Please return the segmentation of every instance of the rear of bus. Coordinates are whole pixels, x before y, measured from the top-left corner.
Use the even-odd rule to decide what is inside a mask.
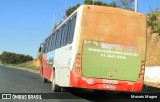
[[[77,87],[91,89],[104,90],[121,91],[134,92],[138,92],[142,91],[143,86],[144,70],[145,63],[146,45],[146,17],[139,13],[131,11],[116,8],[100,6],[86,5],[81,8],[83,8],[79,25],[79,30],[77,39],[77,53],[74,62],[73,68],[70,73],[70,87]]]

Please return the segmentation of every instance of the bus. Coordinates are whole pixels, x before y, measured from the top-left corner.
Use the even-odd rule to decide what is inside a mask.
[[[126,92],[141,92],[143,88],[144,73],[145,67],[146,45],[146,19],[145,15],[135,12],[127,10],[116,8],[103,6],[89,5],[82,5],[76,10],[56,28],[52,32],[44,41],[39,48],[39,52],[42,54],[41,59],[41,63],[40,74],[43,78],[43,82],[51,81],[52,85],[52,91],[57,92],[61,92],[62,88],[68,87],[71,88],[78,88],[95,90],[99,91],[101,90],[105,91]]]

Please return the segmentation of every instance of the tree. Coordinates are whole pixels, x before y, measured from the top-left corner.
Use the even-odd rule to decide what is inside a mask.
[[[34,60],[33,59],[31,56],[27,55],[27,56],[22,54],[18,54],[9,52],[4,51],[6,52],[4,52],[1,54],[1,58],[0,59],[2,63],[7,64],[19,64],[24,63],[30,61]]]
[[[66,17],[67,17],[75,11],[81,4],[77,3],[79,4],[77,4],[74,6],[70,7],[65,11],[66,15]],[[97,5],[108,6],[108,4],[101,1],[96,1],[95,0],[94,5]],[[93,1],[91,0],[84,0],[84,4],[91,5],[93,4]],[[116,7],[116,5],[114,1],[112,1],[112,4],[111,2],[110,6],[115,7]]]
[[[94,3],[94,5],[99,5],[103,6],[116,7],[129,10],[134,10],[134,4],[133,6],[134,0],[120,0],[118,1],[112,0],[112,2],[108,3],[108,4],[100,0],[95,0]],[[65,11],[66,17],[67,17],[77,9],[81,4],[78,3],[77,5],[70,7]],[[91,5],[93,5],[93,0],[84,0],[84,4]]]
[[[158,9],[150,11],[147,15],[147,24],[150,29],[151,27],[151,33],[159,33],[160,35],[160,9]]]
[[[94,3],[94,5],[99,5],[103,6],[116,7],[125,9],[129,10],[133,10],[134,6],[133,8],[133,1],[135,0],[122,0],[115,2],[115,0],[111,0],[113,1],[109,3],[108,4],[100,0],[95,0]],[[65,12],[65,17],[67,17],[73,13],[81,4],[79,3],[74,6],[68,8]],[[93,5],[93,0],[84,0],[84,4],[91,5]],[[57,26],[61,24],[62,21],[61,21],[56,25],[55,26],[52,31],[54,31],[54,30]]]
[[[77,9],[80,5],[79,3],[74,6],[68,8],[65,13],[66,13],[66,17],[67,17]]]
[[[115,1],[113,1],[107,5],[110,7],[118,7]]]
[[[116,2],[116,4],[118,7],[119,8],[130,10],[134,10],[134,3],[133,5],[134,1],[135,0],[120,0]]]
[[[95,1],[94,4],[95,5],[108,6],[108,4],[104,2],[100,1]],[[92,5],[93,4],[93,0],[85,0],[84,3],[85,4]]]
[[[0,63],[1,61],[1,54],[0,56]]]
[[[27,55],[26,56],[26,61],[25,59],[26,63],[28,61],[32,61],[33,59],[31,56]]]

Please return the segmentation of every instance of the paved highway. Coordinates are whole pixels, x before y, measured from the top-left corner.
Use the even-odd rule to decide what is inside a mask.
[[[51,88],[51,83],[42,83],[41,77],[40,77],[38,73],[35,73],[19,69],[12,68],[1,66],[0,67],[0,93],[52,93]],[[105,100],[93,99],[89,99],[87,96],[87,94],[82,94],[72,93],[75,92],[81,92],[81,90],[75,89],[67,92],[65,93],[74,99],[60,99],[58,98],[62,96],[57,97],[57,96],[53,94],[55,93],[51,94],[56,99],[44,100],[0,100],[0,102],[23,102],[21,101],[30,102],[76,102],[85,102],[98,101],[105,102],[103,101],[115,102],[124,101],[124,98],[120,100],[114,99],[107,99],[107,97],[111,97],[106,94],[108,93],[104,93],[107,95],[102,96],[106,99]],[[121,94],[117,97],[127,98],[125,97],[130,97],[129,95],[125,94]],[[88,94],[89,96],[94,98],[99,97],[98,95]],[[132,101],[133,102],[142,102],[142,100],[133,100]],[[126,102],[132,102],[130,101],[132,100],[127,100],[125,99]],[[143,100],[144,102],[148,102],[149,101]],[[154,101],[152,100],[152,102],[156,102]],[[91,96],[92,95],[94,96]]]

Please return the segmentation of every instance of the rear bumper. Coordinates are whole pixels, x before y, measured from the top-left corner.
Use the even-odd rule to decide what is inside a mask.
[[[124,81],[114,80],[101,79],[95,78],[88,78],[80,76],[79,76],[75,74],[71,71],[70,74],[70,87],[84,88],[91,89],[105,90],[118,91],[133,92],[141,92],[143,87],[143,82],[139,81],[135,82]]]

